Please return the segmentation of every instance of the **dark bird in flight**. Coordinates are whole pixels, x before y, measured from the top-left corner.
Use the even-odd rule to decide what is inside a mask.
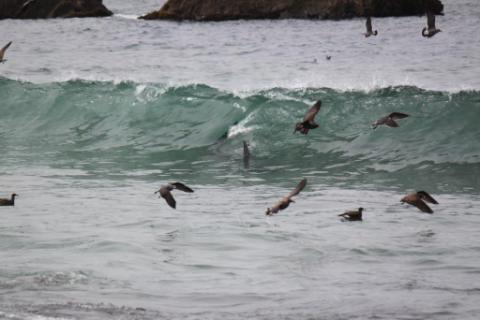
[[[326,55],[326,60],[331,60],[332,56],[330,55]]]
[[[410,115],[402,113],[397,112],[393,112],[387,116],[381,118],[372,123],[372,128],[375,129],[380,125],[386,125],[390,127],[399,127],[398,123],[394,120],[406,118]]]
[[[1,49],[0,50],[0,63],[3,63],[7,61],[4,57],[6,51],[12,43],[11,41],[9,42]]]
[[[424,202],[426,202],[434,204],[438,204],[438,202],[431,196],[426,192],[424,191],[418,191],[418,192],[410,194],[402,198],[400,202],[405,203],[412,205],[416,207],[423,212],[432,214],[433,210]]]
[[[441,32],[441,30],[436,28],[435,25],[435,15],[432,11],[428,10],[427,9],[426,15],[427,13],[427,22],[428,28],[426,27],[425,26],[422,30],[422,36],[424,37],[428,37],[428,38],[432,37],[436,34],[440,32]]]
[[[364,33],[365,37],[369,37],[373,35],[375,36],[379,33],[378,32],[377,30],[373,31],[371,18],[369,15],[366,20],[366,33]]]
[[[351,221],[362,221],[362,213],[365,209],[361,207],[357,210],[347,211],[342,214],[338,215],[346,220]]]
[[[11,196],[11,199],[7,199],[1,198],[0,201],[0,206],[14,206],[15,201],[15,197],[17,197],[19,196],[15,193],[14,192]]]
[[[195,192],[192,189],[182,183],[178,182],[171,182],[173,183],[169,183],[166,185],[162,185],[159,190],[154,193],[159,193],[159,196],[163,197],[166,201],[169,206],[175,209],[176,207],[176,202],[171,193],[172,189],[177,189],[186,192],[191,193]]]
[[[249,167],[250,155],[250,153],[247,142],[245,141],[243,141],[243,157],[244,167],[247,168]]]
[[[307,112],[304,117],[302,122],[298,122],[295,127],[294,133],[298,131],[301,133],[306,135],[310,129],[314,129],[318,127],[319,126],[314,120],[316,115],[319,111],[321,107],[321,102],[319,99]]]
[[[278,213],[278,211],[282,210],[287,208],[291,202],[295,202],[294,201],[290,199],[301,192],[303,190],[307,183],[307,179],[305,178],[303,179],[302,179],[294,190],[280,200],[273,206],[271,208],[267,208],[266,213],[266,215],[272,215]]]

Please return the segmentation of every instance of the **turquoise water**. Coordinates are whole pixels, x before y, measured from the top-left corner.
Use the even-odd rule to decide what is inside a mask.
[[[0,42],[14,41],[0,70],[0,198],[19,193],[15,207],[0,207],[0,319],[58,320],[105,319],[477,319],[480,275],[478,238],[480,197],[480,37],[475,31],[480,22],[479,7],[475,0],[445,1],[445,15],[436,19],[443,32],[428,40],[419,36],[426,17],[373,19],[380,36],[366,39],[361,36],[364,21],[240,21],[220,23],[181,23],[134,20],[135,16],[160,6],[156,1],[105,1],[116,15],[110,18],[33,21],[0,20]],[[399,202],[406,193],[426,189],[439,203],[431,216]],[[153,193],[162,183],[179,180],[196,190],[191,194],[174,191],[178,209],[173,210]],[[316,100],[324,101],[316,120],[320,126],[307,135],[293,134],[294,125]],[[291,191],[304,176],[309,182],[288,209],[268,218],[264,210]],[[396,110],[411,116],[398,121],[400,128],[370,128],[373,121]],[[343,223],[337,215],[360,206],[366,208],[363,223]],[[243,164],[243,140],[249,143],[252,156],[248,169]]]

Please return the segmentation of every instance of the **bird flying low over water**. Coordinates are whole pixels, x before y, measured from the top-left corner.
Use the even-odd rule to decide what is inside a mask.
[[[290,199],[301,192],[303,190],[307,183],[307,179],[305,178],[303,179],[302,179],[294,190],[280,200],[273,206],[271,208],[267,208],[266,213],[266,215],[272,215],[278,213],[278,211],[282,210],[287,208],[291,202],[295,202],[294,201]]]
[[[436,28],[435,25],[435,15],[432,11],[428,11],[426,12],[427,18],[427,22],[428,28],[426,27],[425,26],[422,30],[422,36],[424,37],[428,37],[428,38],[432,37],[436,34],[440,32],[441,32],[441,30]]]
[[[306,113],[304,117],[302,122],[297,122],[295,128],[294,133],[298,131],[301,133],[306,135],[310,129],[314,129],[318,127],[319,126],[314,120],[321,107],[321,102],[319,99]]]
[[[416,207],[423,212],[432,214],[433,210],[424,202],[426,202],[434,204],[438,204],[438,202],[430,195],[427,192],[423,191],[418,191],[418,192],[410,194],[402,198],[400,202],[405,203],[412,205]]]
[[[346,220],[351,221],[362,221],[362,213],[365,209],[361,207],[357,210],[347,211],[342,214],[338,215]]]
[[[7,61],[4,57],[6,51],[12,43],[11,41],[9,42],[1,49],[0,50],[0,63],[3,63]]]
[[[390,127],[399,127],[398,123],[394,120],[406,118],[410,115],[398,112],[394,112],[386,116],[381,118],[372,123],[372,128],[375,129],[380,125],[386,125]]]
[[[378,32],[377,30],[373,31],[371,18],[369,15],[366,20],[366,33],[364,33],[365,37],[369,37],[373,35],[375,36],[379,33]]]
[[[172,189],[177,189],[186,192],[191,193],[195,192],[192,189],[182,183],[178,182],[171,182],[173,183],[169,183],[166,185],[162,185],[159,190],[154,193],[159,193],[159,196],[163,197],[166,201],[169,206],[175,209],[176,207],[176,202],[171,193]]]
[[[1,198],[0,201],[0,206],[14,206],[15,202],[15,197],[17,197],[19,196],[15,193],[13,193],[10,199]]]

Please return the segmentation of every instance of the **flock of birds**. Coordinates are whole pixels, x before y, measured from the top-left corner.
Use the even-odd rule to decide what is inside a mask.
[[[405,196],[399,201],[416,207],[423,212],[432,214],[433,210],[426,203],[437,204],[439,203],[425,191],[419,191]],[[294,129],[294,133],[299,132],[305,135],[311,130],[320,127],[315,121],[315,117],[320,110],[322,104],[319,99],[306,113],[302,121],[297,123]],[[194,193],[193,189],[180,182],[172,182],[161,186],[159,190],[155,192],[166,201],[169,206],[174,209],[176,208],[176,201],[172,194],[172,190],[178,190],[189,193]],[[304,178],[298,184],[295,189],[266,210],[266,215],[270,216],[280,211],[285,209],[293,202],[292,198],[300,193],[305,187],[308,179]],[[372,123],[372,128],[375,129],[380,125],[384,125],[395,128],[399,126],[395,120],[404,119],[410,115],[398,112],[394,112],[381,118]],[[422,28],[422,37],[432,37],[442,30],[436,28],[435,23],[435,14],[431,11],[427,10],[427,27]],[[361,207],[356,210],[347,211],[339,215],[342,218],[349,221],[361,221],[364,208]],[[371,16],[366,18],[366,30],[365,37],[376,36],[378,31],[373,31]],[[10,199],[0,199],[0,206],[14,206],[17,194],[13,193]],[[244,140],[243,145],[243,157],[245,166],[247,166],[251,155],[247,144]],[[7,61],[4,57],[6,51],[12,43],[10,40],[0,51],[0,64]],[[331,60],[331,56],[327,56],[327,60]]]

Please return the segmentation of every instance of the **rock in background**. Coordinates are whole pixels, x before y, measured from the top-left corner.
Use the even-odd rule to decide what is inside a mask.
[[[287,18],[310,19],[344,19],[368,15],[380,17],[391,16],[400,16],[423,15],[427,6],[438,15],[443,11],[443,6],[440,0],[168,0],[160,10],[149,13],[141,18],[146,19],[190,20],[205,21],[212,21],[246,19],[278,19]]]
[[[56,18],[90,17],[99,17],[112,15],[112,12],[110,11],[103,5],[102,0],[0,0],[0,19],[33,19]]]

